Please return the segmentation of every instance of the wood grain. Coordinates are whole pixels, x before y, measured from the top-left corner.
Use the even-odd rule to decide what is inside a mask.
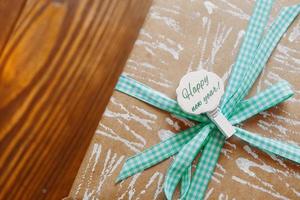
[[[3,49],[16,22],[22,9],[24,6],[26,1],[24,0],[1,0],[0,3],[0,25],[1,29],[0,34],[0,53],[2,52],[2,48]]]
[[[6,30],[0,34],[0,48],[4,46],[0,60],[0,189],[0,199],[60,199],[67,195],[77,172],[83,157],[113,89],[115,83],[127,58],[150,5],[152,1],[148,0],[141,2],[137,0],[103,0],[99,1],[85,0],[28,0],[25,5],[23,1],[14,1],[0,0],[0,9],[10,14],[0,21],[1,30]]]

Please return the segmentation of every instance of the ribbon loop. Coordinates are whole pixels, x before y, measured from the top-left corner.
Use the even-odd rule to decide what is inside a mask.
[[[251,132],[238,128],[237,129],[236,136],[254,146],[268,153],[276,154],[277,155],[295,162],[300,163],[300,148],[294,144],[290,144],[286,143],[276,140],[264,137],[257,134],[249,133]]]
[[[300,10],[300,4],[295,6],[283,8],[279,15],[273,23],[257,49],[255,54],[252,55],[252,63],[248,66],[252,66],[246,72],[243,83],[234,94],[229,101],[227,101],[225,111],[229,116],[231,112],[232,113],[235,106],[237,104],[247,95],[251,87],[264,67],[274,49],[289,26],[298,14]]]
[[[121,75],[115,88],[117,90],[121,92],[136,98],[144,102],[153,106],[174,114],[182,118],[185,118],[204,123],[206,123],[210,120],[204,115],[190,115],[182,111],[176,101],[157,91],[156,91],[149,87],[135,80],[130,78],[127,76]]]
[[[276,84],[271,86],[271,87],[255,96],[247,100],[245,100],[236,105],[236,111],[233,115],[229,120],[232,124],[237,124],[255,115],[276,105],[286,100],[292,96],[294,94],[288,82],[286,81],[280,81],[280,82]]]
[[[273,0],[258,0],[255,5],[254,10],[249,22],[247,30],[245,35],[240,49],[235,63],[230,76],[223,99],[221,109],[227,110],[231,106],[227,104],[227,102],[233,94],[234,95],[240,86],[240,83],[242,83],[247,72],[251,66],[252,59],[254,54],[258,47],[264,31],[264,27],[266,26],[273,3]]]

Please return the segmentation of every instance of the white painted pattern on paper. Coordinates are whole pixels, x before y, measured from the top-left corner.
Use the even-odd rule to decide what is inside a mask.
[[[224,82],[229,78],[232,67],[245,33],[246,25],[250,17],[254,0],[243,1],[244,5],[234,0],[192,0],[188,1],[174,0],[155,0],[130,57],[127,62],[124,73],[129,76],[174,98],[175,89],[178,83],[174,80],[179,80],[173,70],[182,74],[202,68],[213,71],[217,71]],[[165,199],[162,191],[164,176],[168,166],[161,163],[159,167],[155,167],[144,173],[139,173],[115,186],[114,181],[126,158],[142,151],[146,148],[168,138],[186,128],[195,125],[196,123],[158,110],[136,100],[128,101],[123,97],[113,95],[96,132],[95,138],[86,157],[87,163],[83,165],[72,190],[75,197],[80,197],[87,200],[104,198],[109,183],[114,188],[112,196],[116,199],[138,199],[142,200],[148,197],[152,199]],[[238,140],[228,140],[225,144],[208,189],[206,193],[205,199],[244,199],[234,191],[228,190],[224,183],[229,183],[238,190],[245,191],[249,190],[254,191],[260,198],[273,199],[300,199],[300,175],[299,166],[286,161],[273,155],[269,155]],[[273,53],[270,61],[255,85],[253,92],[262,91],[267,87],[281,80],[289,80],[294,87],[295,95],[288,101],[288,105],[279,106],[263,112],[250,124],[244,123],[245,128],[251,130],[255,127],[255,133],[300,145],[300,117],[299,113],[300,99],[299,77],[300,73],[300,49],[293,44],[300,44],[300,26],[299,17]],[[275,4],[274,10],[278,13],[279,8],[287,4],[292,5],[286,0],[281,0]],[[107,142],[111,143],[111,148],[107,148]],[[118,153],[116,146],[123,151]],[[275,19],[273,14],[271,21]]]

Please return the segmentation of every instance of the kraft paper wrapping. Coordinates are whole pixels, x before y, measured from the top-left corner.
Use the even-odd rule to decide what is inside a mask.
[[[125,74],[167,95],[172,98],[176,98],[175,90],[181,77],[188,72],[203,68],[216,73],[226,82],[232,66],[236,57],[255,2],[251,0],[244,1],[232,0],[212,0],[208,1],[198,0],[155,0],[124,70]],[[126,158],[154,145],[194,124],[194,122],[180,119],[124,94],[115,91],[100,122],[77,176],[69,196],[75,199],[165,199],[162,189],[165,174],[168,167],[174,158],[169,159],[116,185],[115,181]],[[294,163],[265,153],[233,137],[226,142],[221,154],[213,176],[206,193],[205,199],[300,199],[300,166]],[[294,22],[280,42],[270,59],[260,77],[251,91],[250,96],[283,79],[289,81],[295,92],[295,96],[287,101],[275,107],[252,118],[242,125],[246,129],[255,133],[300,145],[300,18],[298,17]],[[269,26],[282,7],[299,3],[299,0],[278,0],[273,8]]]

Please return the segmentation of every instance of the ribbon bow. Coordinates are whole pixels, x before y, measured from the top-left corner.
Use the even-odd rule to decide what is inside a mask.
[[[165,180],[164,189],[167,199],[171,199],[176,188],[181,180],[181,199],[203,199],[208,184],[211,178],[223,145],[224,145],[225,138],[206,115],[191,115],[186,113],[181,110],[176,101],[122,74],[116,86],[116,90],[120,91],[156,107],[169,112],[180,117],[200,122],[199,124],[181,132],[166,140],[134,156],[127,159],[118,177],[117,181],[121,181],[158,163],[177,153],[176,158],[168,170]],[[273,0],[257,0],[256,4],[245,35],[240,51],[233,69],[224,95],[221,102],[221,111],[230,122],[235,125],[259,113],[284,101],[293,95],[293,93],[287,81],[282,81],[270,87],[264,91],[246,100],[243,100],[247,94],[268,60],[269,57],[281,38],[300,11],[300,5],[283,8],[264,37],[262,37],[273,2]],[[250,132],[236,126],[235,136],[260,149],[268,153],[272,153],[295,162],[300,163],[300,147],[296,145],[287,143],[258,135]],[[201,151],[202,153],[192,177],[191,166],[194,159]]]

